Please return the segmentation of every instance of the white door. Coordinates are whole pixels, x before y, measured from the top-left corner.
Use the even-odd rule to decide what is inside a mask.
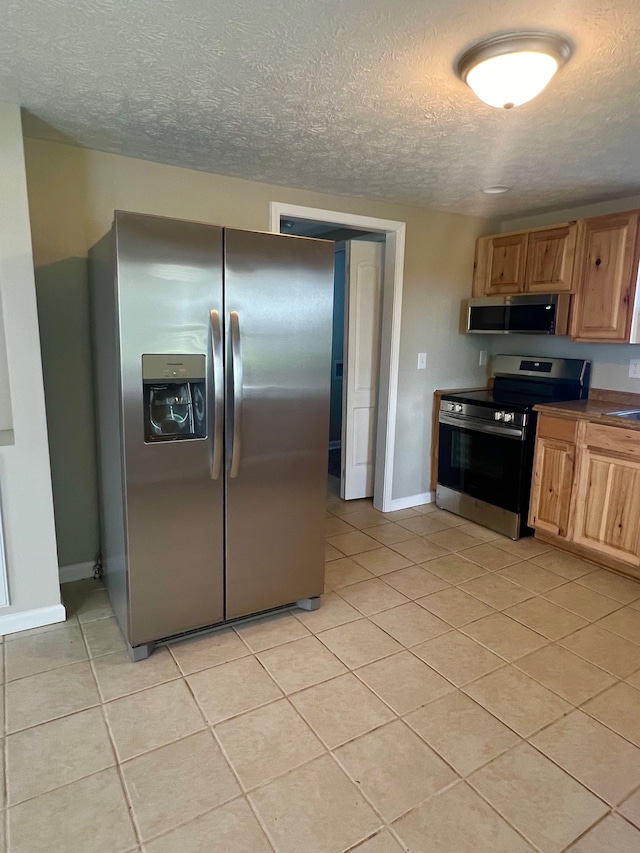
[[[377,397],[380,347],[381,297],[384,243],[353,240],[347,242],[346,323],[345,348],[346,375],[343,390],[343,403],[341,497],[346,500],[373,496],[374,478],[375,434],[377,415]]]

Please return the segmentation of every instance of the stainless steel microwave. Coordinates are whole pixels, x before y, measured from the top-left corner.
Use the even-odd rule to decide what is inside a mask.
[[[520,294],[491,297],[474,298],[467,301],[467,332],[478,334],[517,334],[568,335],[568,319],[571,294]]]

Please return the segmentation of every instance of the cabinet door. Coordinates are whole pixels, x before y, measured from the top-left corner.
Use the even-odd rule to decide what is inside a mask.
[[[595,448],[586,447],[581,458],[576,499],[576,507],[574,541],[599,553],[635,566],[640,566],[640,462],[634,459],[614,458]]]
[[[569,223],[561,226],[529,232],[525,270],[525,291],[537,293],[567,292],[572,290],[577,230],[577,223]]]
[[[527,233],[496,235],[479,239],[477,245],[473,289],[473,296],[494,295],[520,293],[524,291],[524,278],[527,242]]]
[[[529,525],[536,529],[566,538],[570,511],[572,486],[574,471],[576,422],[549,416],[541,415],[538,424],[529,518]]]
[[[580,341],[595,341],[628,342],[631,328],[633,297],[635,292],[638,267],[637,246],[638,218],[637,211],[600,217],[584,220],[580,223],[576,261],[577,292],[574,301],[571,329],[571,338]]]

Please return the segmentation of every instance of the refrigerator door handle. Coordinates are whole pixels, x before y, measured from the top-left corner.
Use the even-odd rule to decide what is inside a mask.
[[[233,413],[232,448],[230,470],[230,478],[238,478],[240,466],[243,389],[243,378],[239,314],[233,310],[230,314],[230,328],[232,379]]]
[[[214,402],[213,411],[214,424],[213,429],[213,442],[211,462],[211,480],[218,480],[222,471],[223,451],[224,405],[224,381],[222,343],[221,329],[219,312],[215,310],[210,310],[210,323],[212,343],[213,371],[213,398]]]

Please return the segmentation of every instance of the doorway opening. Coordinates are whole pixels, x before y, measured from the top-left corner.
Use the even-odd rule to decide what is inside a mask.
[[[405,224],[400,222],[271,202],[271,231],[333,240],[335,244],[334,317],[331,387],[332,407],[328,457],[329,477],[340,477],[332,482],[335,491],[339,481],[341,496],[347,499],[373,495],[374,506],[384,512],[394,509],[392,496],[401,301]]]
[[[334,242],[334,287],[328,468],[330,480],[330,487],[345,500],[373,497],[375,473],[375,442],[380,352],[381,306],[385,235],[298,219],[283,219],[281,223],[281,232],[299,236],[317,237]]]

